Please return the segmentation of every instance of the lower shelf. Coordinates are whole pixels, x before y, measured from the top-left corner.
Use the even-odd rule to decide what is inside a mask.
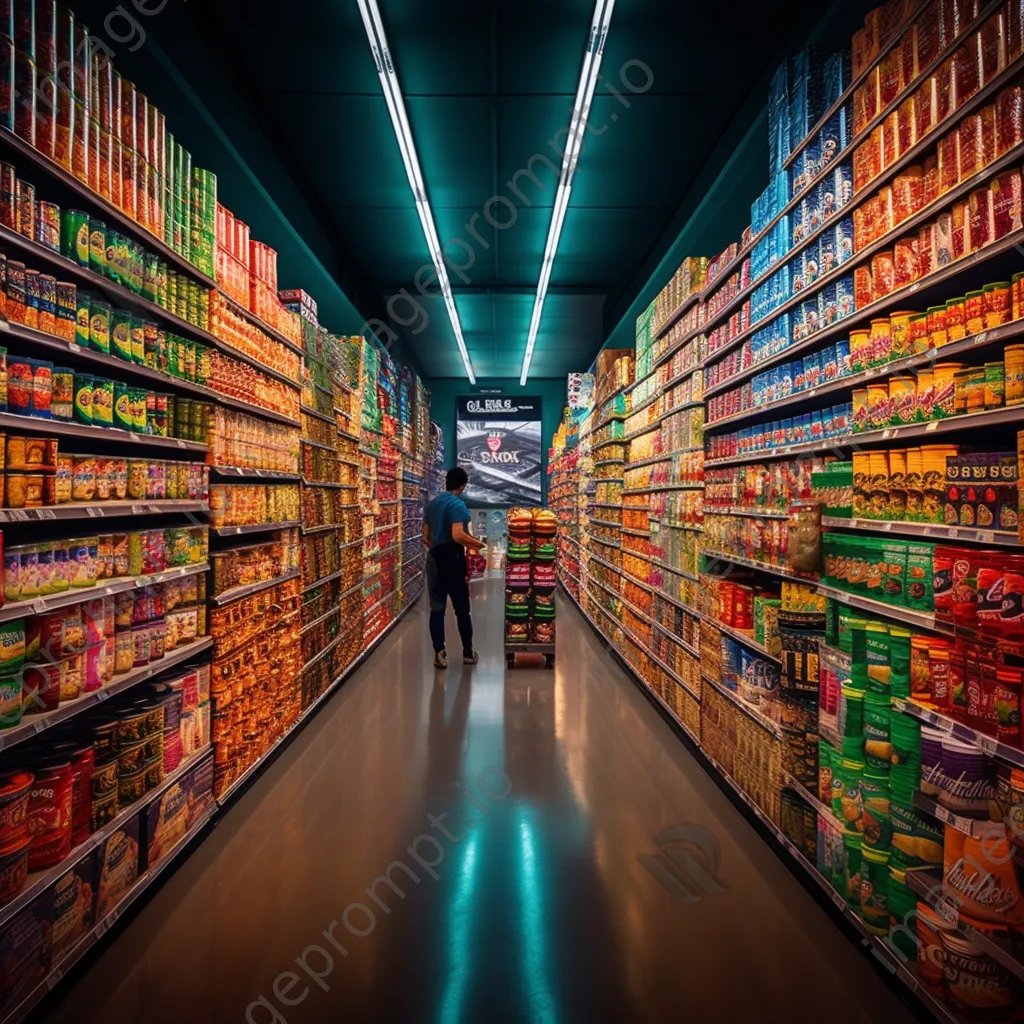
[[[327,689],[304,711],[295,724],[257,763],[253,765],[203,813],[201,817],[159,863],[143,873],[114,909],[98,922],[54,965],[46,976],[22,1001],[0,1017],[0,1024],[13,1024],[26,1016],[61,983],[68,973],[113,929],[130,908],[146,894],[163,872],[180,859],[180,855],[203,833],[220,814],[227,813],[227,805],[270,764],[274,758],[295,736],[345,680],[376,648],[419,598],[418,594],[405,604],[395,616],[338,675]],[[171,774],[160,787],[130,809],[130,814],[138,814],[171,785],[190,771],[204,758],[213,756],[207,749]],[[74,851],[76,856],[84,856],[100,842],[110,830],[105,829]],[[23,897],[4,908],[5,919],[29,903]],[[61,865],[61,874],[68,865]]]
[[[856,934],[860,942],[889,974],[899,980],[934,1017],[945,1024],[960,1024],[959,1019],[922,984],[912,964],[867,927],[848,907],[845,899],[794,844],[785,835],[780,828],[701,745],[699,738],[677,716],[664,700],[648,686],[621,654],[612,647],[631,677],[639,687],[692,744],[694,753],[709,773],[750,811],[769,836],[773,848],[808,888],[830,902],[843,918],[845,925]],[[603,642],[612,644],[573,596],[562,588]],[[793,789],[792,780],[787,779],[785,785]]]

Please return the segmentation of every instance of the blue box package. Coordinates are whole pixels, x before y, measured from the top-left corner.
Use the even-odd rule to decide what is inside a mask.
[[[819,442],[824,438],[825,434],[824,428],[823,415],[821,411],[816,411],[811,414],[810,439],[813,442]]]
[[[852,217],[843,217],[837,223],[834,230],[836,265],[840,265],[852,257],[854,245],[853,222]]]
[[[773,342],[776,347],[774,351],[781,351],[788,347],[791,343],[792,335],[792,318],[790,313],[785,313],[776,319],[772,327],[772,332]]]
[[[813,286],[821,275],[819,249],[819,240],[815,239],[806,245],[801,254],[805,287],[809,288]]]
[[[844,275],[836,281],[836,295],[837,319],[843,319],[853,314],[856,310],[853,275]]]
[[[816,297],[803,303],[801,307],[803,322],[803,338],[811,336],[819,330],[821,321],[820,302],[819,298]]]
[[[820,412],[822,423],[822,437],[829,438],[833,436],[834,426],[833,407],[827,407]]]
[[[811,139],[804,147],[798,155],[791,168],[791,196],[794,197],[801,192],[818,172],[820,167],[820,148],[818,139]]]
[[[852,79],[851,52],[847,49],[831,55],[824,62],[822,70],[822,101],[826,109],[834,104],[851,83]]]
[[[801,443],[807,442],[811,440],[811,413],[802,413],[798,419],[794,420],[794,426],[799,435]]]
[[[805,384],[806,388],[813,388],[818,386],[821,382],[821,353],[812,353],[804,356],[803,360]]]
[[[836,379],[837,375],[836,349],[834,345],[824,347],[820,353],[821,371],[821,377],[824,382],[828,382]]]
[[[778,373],[779,384],[776,398],[782,399],[787,397],[792,394],[794,386],[792,370],[792,365],[788,363],[784,363],[779,366]]]
[[[837,316],[837,296],[835,283],[828,283],[818,292],[818,314],[820,327],[830,326],[836,322]]]
[[[837,265],[835,230],[830,229],[823,232],[817,239],[818,272],[820,276],[830,273]]]
[[[837,161],[838,155],[845,147],[850,140],[847,130],[845,110],[841,108],[828,119],[819,134],[818,141],[820,156],[820,168],[824,169],[832,165]]]
[[[853,184],[852,161],[843,159],[836,167],[836,171],[833,183],[833,187],[837,209],[843,209],[849,205],[853,197]]]
[[[849,338],[837,340],[835,345],[836,355],[836,363],[837,377],[843,377],[850,374],[852,369],[851,364],[850,347]]]

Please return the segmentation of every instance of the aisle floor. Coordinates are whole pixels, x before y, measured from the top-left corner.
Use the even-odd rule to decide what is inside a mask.
[[[201,1021],[304,1024],[340,1019],[389,1022],[525,1022],[785,1020],[823,1012],[834,1022],[913,1020],[858,946],[846,939],[703,770],[565,597],[560,598],[556,670],[506,670],[502,653],[502,582],[474,583],[474,613],[481,664],[432,670],[424,598],[227,815],[50,1014],[53,1022],[143,1020],[155,1024]],[[687,887],[661,884],[654,859],[667,843],[685,852]]]

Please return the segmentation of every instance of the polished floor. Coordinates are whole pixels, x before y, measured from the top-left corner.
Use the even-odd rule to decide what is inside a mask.
[[[557,669],[506,671],[502,654],[502,584],[491,580],[473,585],[479,666],[436,674],[430,665],[425,599],[409,614],[52,1011],[53,1022],[146,1020],[149,1024],[194,1021],[306,1024],[339,1020],[449,1024],[457,1022],[756,1021],[823,1017],[833,1022],[913,1020],[858,947],[843,936],[704,772],[565,598],[559,604]],[[666,872],[658,850],[674,849],[684,874]]]

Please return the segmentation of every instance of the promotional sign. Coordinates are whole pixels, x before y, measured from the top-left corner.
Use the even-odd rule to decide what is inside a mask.
[[[457,462],[469,473],[469,483],[463,496],[468,504],[482,506],[540,505],[542,500],[542,445],[541,402],[540,397],[496,398],[474,395],[457,398]]]

